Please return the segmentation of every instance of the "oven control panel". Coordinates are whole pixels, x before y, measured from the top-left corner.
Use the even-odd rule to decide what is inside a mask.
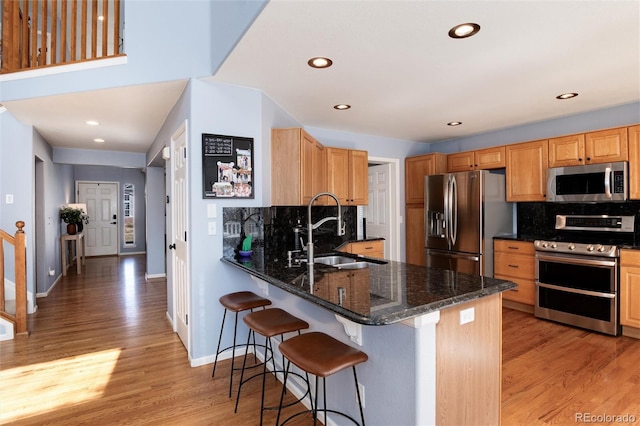
[[[590,255],[604,257],[619,257],[619,251],[616,245],[593,244],[566,242],[552,241],[536,240],[534,243],[535,250],[540,251],[564,253],[570,253],[584,255]]]

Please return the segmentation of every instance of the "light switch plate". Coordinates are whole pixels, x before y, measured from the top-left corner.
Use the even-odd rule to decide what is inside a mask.
[[[13,194],[6,194],[5,200],[6,204],[13,204],[14,201]]]
[[[209,203],[211,204],[207,204],[207,218],[217,218],[217,211],[216,204],[214,203]]]

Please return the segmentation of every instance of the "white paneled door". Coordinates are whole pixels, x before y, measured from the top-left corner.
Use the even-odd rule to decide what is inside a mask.
[[[364,212],[366,219],[366,229],[368,238],[379,237],[384,238],[384,252],[385,258],[389,258],[391,252],[389,246],[391,238],[390,216],[391,212],[390,177],[390,163],[371,166],[368,169],[368,197],[369,203]]]
[[[87,205],[87,214],[89,217],[89,223],[84,225],[84,232],[86,248],[85,256],[90,256],[113,255],[118,254],[118,215],[118,183],[108,182],[80,182],[77,184],[78,194],[78,203],[83,203]]]
[[[173,192],[170,197],[170,201],[172,216],[172,230],[170,243],[172,263],[172,275],[174,295],[174,323],[175,330],[189,353],[190,353],[189,340],[189,302],[190,294],[188,262],[188,247],[187,243],[188,221],[187,208],[189,201],[187,178],[188,174],[188,165],[186,156],[187,132],[186,121],[174,134],[171,139],[171,164],[173,188]]]

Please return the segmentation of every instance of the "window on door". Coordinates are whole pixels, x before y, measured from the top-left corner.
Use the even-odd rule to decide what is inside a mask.
[[[134,184],[123,184],[123,214],[124,218],[123,235],[124,246],[135,246],[135,225]]]

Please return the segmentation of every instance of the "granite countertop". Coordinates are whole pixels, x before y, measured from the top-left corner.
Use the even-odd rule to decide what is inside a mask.
[[[515,288],[512,282],[439,269],[422,267],[398,262],[365,258],[338,252],[339,256],[353,257],[369,261],[368,267],[360,269],[338,269],[331,266],[315,263],[312,271],[314,284],[312,289],[309,285],[309,272],[306,263],[290,266],[286,260],[272,261],[265,254],[262,247],[256,247],[251,257],[223,257],[221,261],[238,268],[275,286],[357,323],[368,325],[386,325],[504,291]]]

